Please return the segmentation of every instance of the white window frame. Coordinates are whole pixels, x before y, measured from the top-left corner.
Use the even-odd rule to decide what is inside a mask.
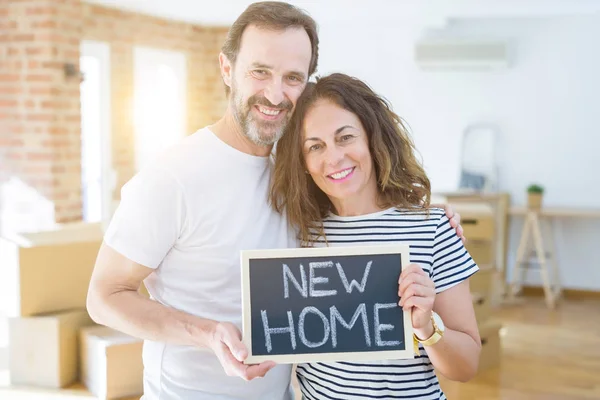
[[[113,207],[113,194],[116,184],[116,175],[112,166],[112,150],[111,107],[111,74],[110,45],[104,42],[85,40],[81,42],[80,49],[81,56],[97,58],[100,62],[101,96],[100,106],[101,162],[101,222],[106,223],[112,218]]]

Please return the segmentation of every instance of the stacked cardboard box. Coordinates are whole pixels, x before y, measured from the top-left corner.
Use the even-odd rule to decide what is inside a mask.
[[[471,203],[455,206],[461,215],[461,221],[467,240],[466,247],[471,256],[481,269],[469,279],[474,308],[482,343],[479,371],[499,366],[501,350],[500,334],[501,325],[493,320],[493,308],[491,307],[496,268],[493,261],[495,257],[494,251],[497,239],[493,211],[487,204],[475,204]]]
[[[4,295],[4,312],[9,318],[9,369],[11,384],[53,388],[61,388],[72,385],[79,380],[81,367],[80,338],[86,327],[96,326],[86,311],[86,300],[88,287],[98,251],[102,241],[102,230],[100,224],[90,224],[76,223],[49,231],[0,237],[0,266],[3,274],[0,280],[0,290]],[[135,349],[128,348],[124,350],[110,346],[112,352],[124,351],[129,359],[141,363],[141,340]],[[142,375],[127,376],[136,385],[141,385]]]
[[[85,302],[89,282],[102,237],[102,232],[99,226],[94,224],[95,229],[84,225],[79,229],[72,228],[41,232],[0,237],[0,263],[3,269],[3,275],[0,281],[0,288],[3,292],[5,312],[8,317],[22,317],[73,309],[85,309]]]
[[[102,399],[114,399],[138,395],[143,392],[143,364],[141,356],[143,341],[103,326],[85,327],[80,331],[81,380],[92,394]]]
[[[68,386],[76,382],[78,377],[78,332],[82,327],[93,324],[85,310],[76,310],[24,317],[14,318],[9,319],[9,367],[11,383],[15,385],[28,385],[55,388],[60,388]]]

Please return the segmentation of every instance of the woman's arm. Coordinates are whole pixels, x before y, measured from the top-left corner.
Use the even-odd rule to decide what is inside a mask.
[[[415,335],[422,340],[428,339],[434,332],[430,311],[434,310],[441,318],[445,327],[443,337],[434,345],[424,347],[435,369],[451,380],[465,382],[473,378],[477,372],[481,347],[481,343],[471,296],[468,279],[459,284],[436,295],[435,286],[427,274],[417,264],[410,264],[403,272],[400,279],[399,293],[401,297],[400,305],[406,310],[412,309],[412,322]]]

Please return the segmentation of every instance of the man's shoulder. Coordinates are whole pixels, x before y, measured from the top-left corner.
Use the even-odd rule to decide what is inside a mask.
[[[205,172],[210,170],[205,164],[207,162],[207,155],[211,154],[210,137],[211,133],[207,128],[203,128],[190,135],[183,138],[178,142],[172,145],[160,152],[149,162],[142,166],[140,170],[136,172],[126,184],[127,187],[165,187],[174,185],[180,187],[188,186],[192,182],[201,183],[203,175],[207,175]]]
[[[203,128],[181,139],[180,141],[166,149],[155,159],[150,168],[156,167],[170,171],[174,176],[184,176],[195,171],[202,171],[201,164],[205,160],[215,151],[214,140],[214,136],[208,128]]]
[[[178,160],[182,160],[187,161],[192,158],[198,161],[198,156],[205,154],[209,154],[213,151],[214,143],[214,134],[206,127],[184,137],[173,145],[167,148],[161,153],[157,159],[157,162],[174,163],[176,164]]]

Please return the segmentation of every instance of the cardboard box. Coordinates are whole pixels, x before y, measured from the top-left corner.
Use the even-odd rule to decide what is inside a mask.
[[[495,234],[494,220],[493,216],[481,216],[474,215],[470,216],[461,216],[461,224],[464,230],[464,234],[467,240],[486,240],[493,241]]]
[[[472,293],[473,305],[477,322],[480,326],[488,321],[491,315],[490,296],[477,293]]]
[[[87,292],[94,265],[102,240],[102,230],[98,224],[83,225],[78,223],[77,226],[52,231],[6,236],[0,237],[0,292],[5,315],[12,317],[24,317],[75,309],[85,309]]]
[[[28,385],[53,388],[61,388],[72,384],[78,380],[78,364],[79,356],[78,335],[80,328],[94,324],[86,310],[76,310],[59,313],[33,317],[15,318],[9,318],[9,362],[10,380],[13,385]]]
[[[479,372],[499,366],[501,362],[502,346],[500,332],[502,325],[495,323],[486,323],[479,328],[482,345],[480,357],[479,368]]]
[[[296,370],[297,366],[295,363],[292,368],[292,374],[291,378],[292,386],[294,393],[295,399],[302,399],[302,395],[297,376],[297,372]]]
[[[470,255],[478,266],[483,267],[490,266],[494,265],[494,242],[489,240],[473,240],[469,237],[465,245],[465,246]]]
[[[142,282],[138,291],[140,294],[147,298],[150,298],[149,292],[148,291],[144,283],[145,282]]]
[[[114,399],[141,395],[143,391],[143,366],[142,355],[143,341],[107,327],[97,325],[82,329],[80,333],[81,352],[80,369],[81,381],[91,393],[101,399]]]
[[[469,279],[469,284],[471,292],[479,294],[484,295],[490,294],[492,290],[493,281],[495,274],[494,268],[487,266],[489,267],[480,267],[480,270],[473,275]]]
[[[493,241],[495,236],[495,221],[493,209],[490,205],[483,203],[464,203],[460,204],[452,205],[461,216],[461,224],[464,230],[464,234],[468,241],[475,240],[486,240]]]

